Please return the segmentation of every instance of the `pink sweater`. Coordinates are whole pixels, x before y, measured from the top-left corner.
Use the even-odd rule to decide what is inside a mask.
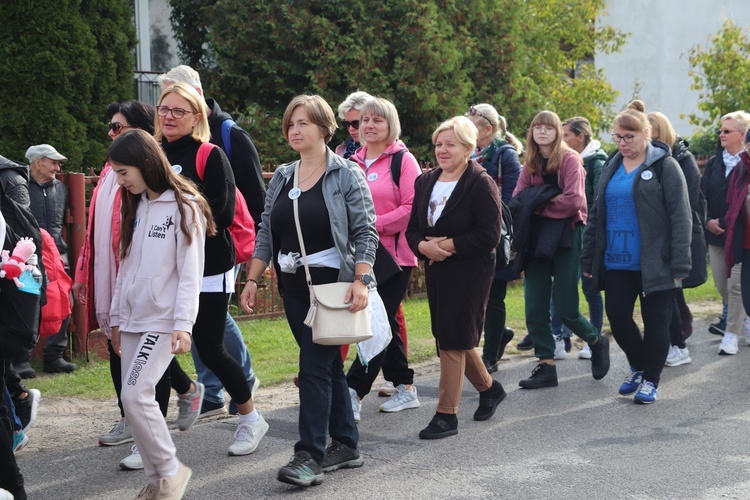
[[[414,156],[410,153],[402,141],[398,140],[386,149],[368,169],[365,160],[368,146],[361,147],[350,159],[357,162],[364,171],[373,199],[376,215],[376,226],[382,246],[389,251],[399,265],[413,267],[417,265],[417,258],[409,247],[405,235],[406,228],[410,217],[414,195],[414,184],[421,171],[418,163]],[[401,150],[406,151],[402,158],[401,172],[398,188],[391,178],[390,167],[393,154]]]
[[[587,220],[587,206],[585,192],[585,183],[586,173],[581,158],[577,153],[570,151],[565,151],[558,172],[558,184],[562,192],[562,197],[556,201],[548,204],[542,209],[540,215],[550,218],[561,219],[572,217],[571,222],[573,226],[580,221],[585,224]],[[519,176],[513,196],[529,186],[540,185],[544,182],[540,173],[530,174],[524,164]]]

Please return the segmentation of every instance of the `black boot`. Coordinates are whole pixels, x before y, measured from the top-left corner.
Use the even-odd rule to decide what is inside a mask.
[[[493,385],[488,389],[480,393],[479,406],[475,412],[474,417],[474,421],[483,421],[487,420],[493,416],[499,403],[503,401],[507,395],[502,386],[499,382],[493,380]]]
[[[77,369],[77,365],[76,364],[68,362],[61,357],[50,360],[44,359],[43,371],[46,373],[69,373]]]
[[[514,333],[512,329],[505,327],[501,337],[501,343],[500,341],[498,360],[499,360],[503,357],[505,349],[508,344],[514,337]]]
[[[558,384],[555,365],[547,363],[539,363],[534,369],[530,377],[519,382],[519,387],[526,389],[535,389],[551,387],[557,387]]]
[[[29,361],[24,361],[20,362],[14,362],[13,365],[14,369],[18,375],[22,379],[28,379],[36,377],[36,373],[34,369],[30,365]]]
[[[454,414],[449,414],[437,412],[427,427],[420,431],[419,436],[422,439],[439,439],[458,434],[457,427],[457,416]]]
[[[594,343],[589,343],[592,354],[591,360],[592,366],[592,375],[595,380],[599,380],[605,377],[610,367],[609,341],[604,335],[599,335],[598,340]]]

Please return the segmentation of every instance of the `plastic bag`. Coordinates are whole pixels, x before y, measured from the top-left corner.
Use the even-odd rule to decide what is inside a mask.
[[[386,349],[390,343],[392,338],[392,334],[386,311],[381,298],[378,293],[376,287],[369,290],[368,314],[370,314],[372,331],[373,335],[371,339],[357,344],[358,355],[363,366],[367,367],[368,363],[376,356]]]

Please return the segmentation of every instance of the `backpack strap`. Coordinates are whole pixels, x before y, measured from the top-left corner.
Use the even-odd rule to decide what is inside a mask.
[[[490,163],[490,170],[487,171],[493,179],[498,185],[501,184],[502,178],[502,157],[505,151],[512,148],[511,144],[505,143],[494,150]],[[497,169],[496,174],[495,173],[495,168]]]
[[[211,152],[216,145],[208,142],[200,143],[196,159],[196,171],[199,178],[203,180],[208,157]]]
[[[222,122],[222,139],[224,146],[224,150],[228,158],[231,162],[232,153],[231,138],[231,129],[237,124],[230,118],[227,119]]]
[[[400,179],[402,163],[403,157],[406,150],[400,150],[392,156],[390,167],[392,179],[394,183],[397,187],[400,187]]]

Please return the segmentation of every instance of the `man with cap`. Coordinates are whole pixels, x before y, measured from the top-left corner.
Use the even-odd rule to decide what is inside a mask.
[[[39,224],[40,228],[45,229],[53,238],[68,273],[69,269],[67,243],[63,240],[62,233],[66,208],[67,190],[65,184],[56,179],[56,174],[60,172],[63,164],[68,159],[49,144],[41,144],[27,148],[25,155],[30,165],[29,193],[31,211]],[[46,373],[71,372],[76,369],[76,365],[65,361],[62,357],[68,342],[67,329],[70,317],[63,322],[60,332],[48,338],[43,357],[43,368]]]

